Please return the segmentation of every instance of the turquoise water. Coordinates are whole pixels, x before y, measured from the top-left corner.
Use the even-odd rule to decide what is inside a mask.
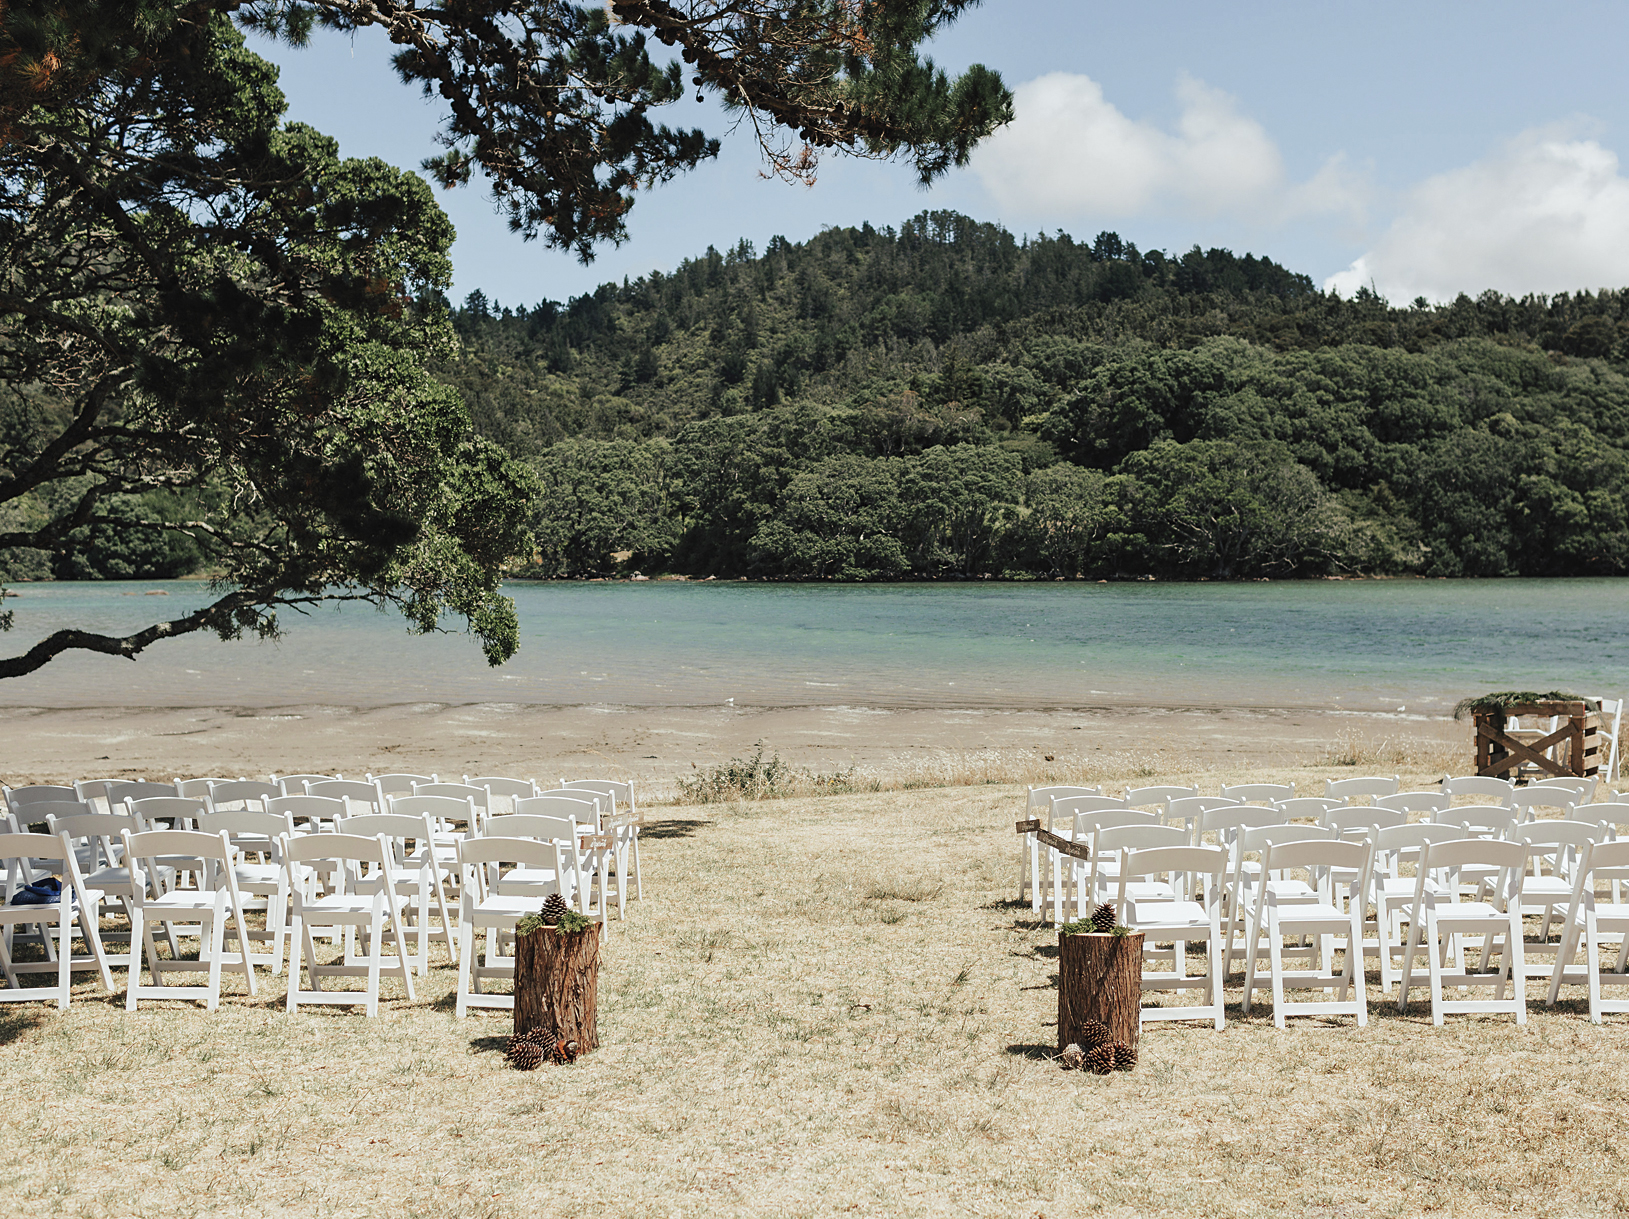
[[[135,661],[71,654],[29,678],[0,682],[0,704],[45,706],[383,704],[426,702],[663,705],[859,705],[881,707],[1079,707],[1111,705],[1306,707],[1443,715],[1460,696],[1502,688],[1558,689],[1615,695],[1629,687],[1629,581],[1582,580],[1276,582],[1243,584],[927,584],[866,586],[684,583],[514,585],[523,649],[509,665],[489,670],[474,642],[464,635],[410,638],[398,617],[358,607],[286,616],[287,636],[275,644],[188,637],[156,644]],[[179,615],[204,602],[209,590],[194,582],[33,584],[17,587],[15,629],[0,645],[9,655],[61,625],[120,632]]]

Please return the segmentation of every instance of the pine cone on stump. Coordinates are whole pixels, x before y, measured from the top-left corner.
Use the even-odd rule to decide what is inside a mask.
[[[1116,1058],[1114,1048],[1111,1044],[1102,1044],[1095,1047],[1085,1055],[1085,1068],[1098,1075],[1107,1075],[1114,1070]]]
[[[1082,1045],[1087,1049],[1092,1049],[1111,1040],[1108,1026],[1104,1022],[1096,1020],[1085,1020],[1080,1028],[1080,1034],[1082,1038]]]
[[[546,925],[557,925],[561,915],[569,911],[570,906],[559,893],[553,893],[548,896],[544,902],[541,912],[541,917]]]
[[[1099,933],[1108,933],[1112,931],[1117,921],[1115,907],[1109,903],[1104,903],[1096,907],[1091,916],[1090,920],[1095,931]]]
[[[1136,1048],[1126,1043],[1117,1042],[1112,1045],[1114,1060],[1114,1069],[1122,1071],[1131,1071],[1137,1063],[1138,1053]]]

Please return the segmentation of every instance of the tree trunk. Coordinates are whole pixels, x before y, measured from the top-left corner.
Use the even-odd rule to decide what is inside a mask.
[[[1140,1031],[1141,983],[1144,934],[1139,932],[1120,936],[1104,933],[1060,935],[1059,939],[1058,1046],[1060,1051],[1074,1042],[1089,1050],[1081,1029],[1087,1020],[1099,1020],[1108,1027],[1110,1040],[1137,1048]]]
[[[560,1042],[575,1041],[579,1055],[597,1048],[597,983],[600,958],[599,928],[597,924],[580,932],[564,933],[546,925],[516,939],[514,1032],[520,1035],[540,1026],[553,1033]]]

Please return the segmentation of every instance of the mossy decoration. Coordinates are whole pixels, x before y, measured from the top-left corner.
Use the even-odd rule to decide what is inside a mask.
[[[1462,699],[1455,705],[1454,716],[1457,720],[1479,712],[1499,712],[1506,715],[1511,707],[1547,702],[1583,702],[1588,710],[1599,712],[1599,702],[1579,695],[1561,692],[1504,691]]]
[[[593,920],[568,908],[554,915],[546,906],[544,910],[536,914],[526,916],[519,920],[516,926],[517,935],[526,936],[543,927],[552,926],[563,934],[573,934],[587,929],[593,925]]]

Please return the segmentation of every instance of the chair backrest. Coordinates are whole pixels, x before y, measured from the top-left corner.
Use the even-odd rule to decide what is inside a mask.
[[[51,835],[66,835],[70,842],[84,841],[91,849],[91,857],[86,862],[91,870],[114,863],[113,842],[122,844],[122,836],[124,832],[138,833],[143,827],[139,819],[132,816],[92,812],[46,817],[47,824]]]
[[[1279,802],[1277,806],[1286,822],[1302,819],[1321,821],[1331,810],[1344,807],[1344,802],[1336,799],[1324,797],[1298,797]]]
[[[70,801],[77,802],[81,799],[73,785],[26,785],[7,789],[5,794],[11,811],[21,814],[24,805],[48,801]]]
[[[1444,791],[1411,791],[1398,793],[1388,796],[1375,798],[1376,806],[1404,812],[1432,812],[1448,808],[1453,797]]]
[[[1281,817],[1276,808],[1257,805],[1230,805],[1207,810],[1200,817],[1198,834],[1217,833],[1229,846],[1237,832],[1243,828],[1282,824]]]
[[[1264,851],[1267,845],[1276,842],[1283,843],[1307,841],[1335,841],[1335,832],[1325,826],[1278,824],[1240,828],[1236,841],[1239,855]]]
[[[278,839],[283,836],[293,837],[297,833],[292,817],[284,813],[243,810],[226,810],[201,814],[197,820],[197,828],[202,832],[212,834],[225,834],[231,844],[241,850],[262,851],[278,856]]]
[[[366,781],[374,783],[384,795],[413,795],[415,785],[436,783],[440,781],[437,775],[424,775],[401,773],[390,773],[378,775],[367,773],[365,777]]]
[[[600,793],[611,797],[614,803],[602,802],[609,815],[636,810],[633,787],[633,783],[611,780],[598,780],[594,779],[573,781],[562,780],[559,787],[563,791],[581,790]]]
[[[1274,803],[1296,797],[1294,784],[1252,783],[1254,784],[1223,785],[1220,790],[1220,796],[1237,800],[1244,804]]]
[[[1532,780],[1517,790],[1530,792],[1540,790],[1553,789],[1570,791],[1576,795],[1579,803],[1587,803],[1592,798],[1598,783],[1598,776],[1581,777],[1577,776],[1551,776],[1540,779]]]
[[[1581,803],[1578,792],[1565,788],[1549,788],[1533,786],[1518,789],[1511,797],[1511,806],[1526,819],[1543,816],[1565,818],[1569,817],[1571,810]]]
[[[1198,786],[1188,787],[1177,785],[1155,785],[1139,788],[1128,788],[1123,798],[1128,807],[1137,807],[1145,805],[1157,805],[1163,808],[1170,800],[1198,797]]]
[[[1580,850],[1587,845],[1603,841],[1606,835],[1605,829],[1598,824],[1573,820],[1562,821],[1548,820],[1515,826],[1511,832],[1511,839],[1525,843],[1530,847],[1564,847]]]
[[[575,848],[578,827],[583,824],[568,816],[553,816],[537,814],[518,813],[497,816],[490,819],[487,824],[488,833],[483,836],[563,842]]]
[[[229,782],[209,784],[207,797],[212,811],[222,811],[225,807],[235,806],[247,808],[251,805],[258,805],[261,811],[267,810],[267,802],[284,794],[279,785],[253,780],[234,780]]]
[[[1576,806],[1568,816],[1574,820],[1594,822],[1611,826],[1625,836],[1629,836],[1629,802],[1613,801]]]
[[[1400,777],[1362,776],[1352,778],[1326,780],[1324,797],[1350,802],[1360,798],[1370,799],[1396,794],[1400,789]]]
[[[347,815],[349,810],[346,802],[338,798],[308,795],[290,795],[275,798],[267,802],[267,811],[292,818],[298,824],[310,824],[319,830],[325,825],[331,825],[340,817]]]
[[[1179,819],[1189,820],[1198,818],[1204,813],[1217,808],[1242,806],[1240,801],[1215,796],[1195,796],[1170,800],[1165,807],[1163,816],[1167,821]]]
[[[308,783],[306,789],[308,795],[339,799],[369,806],[376,812],[386,812],[385,798],[374,783],[351,780],[327,780],[322,782]]]
[[[25,826],[47,822],[52,817],[65,817],[83,815],[108,815],[99,812],[89,801],[69,800],[46,800],[36,801],[22,806],[18,815],[19,823]]]
[[[1031,814],[1036,810],[1050,807],[1054,799],[1076,796],[1098,796],[1102,794],[1100,788],[1074,785],[1046,785],[1027,788],[1026,805],[1026,814]]]
[[[1475,838],[1457,838],[1427,844],[1422,849],[1421,871],[1435,871],[1441,869],[1457,869],[1467,866],[1495,867],[1513,870],[1518,874],[1525,870],[1529,847],[1523,842]]]
[[[491,794],[487,788],[469,784],[436,782],[416,785],[411,795],[448,797],[463,800],[471,800],[479,810],[489,810]]]
[[[1123,798],[1098,795],[1087,795],[1078,794],[1053,798],[1048,807],[1048,828],[1055,831],[1059,825],[1080,814],[1112,809],[1124,809],[1128,807]]]
[[[460,866],[515,864],[520,866],[555,870],[557,874],[564,865],[555,842],[526,837],[484,836],[459,840],[457,847],[457,858]]]
[[[22,870],[26,873],[28,862],[35,859],[57,862],[66,865],[73,863],[74,852],[61,835],[45,833],[20,832],[0,835],[0,860],[20,860],[24,866]],[[8,865],[7,870],[8,877],[18,870],[14,865]],[[10,893],[6,897],[9,902]]]
[[[336,820],[336,832],[373,838],[381,835],[389,839],[429,840],[434,834],[426,816],[415,816],[402,813],[347,815]]]
[[[1377,852],[1390,853],[1400,851],[1415,852],[1430,843],[1462,839],[1464,835],[1460,827],[1421,822],[1381,828],[1376,836],[1375,844]]]
[[[1105,808],[1075,814],[1070,823],[1070,836],[1072,840],[1083,840],[1090,835],[1105,828],[1139,826],[1157,826],[1161,823],[1158,814],[1138,809],[1120,808]]]
[[[1356,870],[1361,875],[1354,878],[1354,892],[1363,893],[1367,887],[1361,876],[1373,864],[1373,846],[1366,842],[1348,842],[1337,839],[1269,839],[1262,846],[1262,866],[1264,873],[1303,868],[1314,871],[1332,867]]]
[[[305,774],[296,774],[292,775],[270,775],[269,780],[280,788],[285,795],[297,795],[306,794],[306,785],[310,783],[343,780],[343,775]]]
[[[210,863],[229,864],[232,858],[230,846],[225,833],[210,833],[194,830],[172,830],[149,830],[134,834],[126,832],[122,835],[126,861],[152,860],[159,857],[193,859]]]
[[[599,814],[603,811],[601,803],[592,793],[577,791],[569,795],[551,794],[528,798],[519,798],[514,801],[514,814],[537,815],[560,818],[574,818],[579,824],[597,827]]]
[[[1445,776],[1441,783],[1441,790],[1450,797],[1468,796],[1489,797],[1496,801],[1506,802],[1515,790],[1514,784],[1507,780],[1492,776],[1471,775],[1459,776]]]
[[[184,779],[178,777],[174,781],[177,795],[186,798],[207,799],[211,786],[236,781],[242,781],[242,776],[235,780],[224,777],[203,777]]]
[[[536,795],[538,790],[535,781],[530,779],[517,779],[498,776],[464,776],[463,782],[468,785],[486,788],[490,794],[512,799],[530,797]]]
[[[1597,883],[1609,882],[1615,886],[1629,880],[1629,840],[1593,843],[1581,853],[1575,878],[1574,889],[1575,894],[1584,889],[1592,890]]]
[[[145,827],[151,827],[155,821],[168,821],[173,824],[168,828],[183,828],[179,823],[196,819],[206,812],[211,811],[207,801],[176,796],[160,796],[130,801],[121,807],[140,819]]]
[[[1398,826],[1407,824],[1407,813],[1371,806],[1345,806],[1329,810],[1325,815],[1322,823],[1342,838],[1362,831],[1372,834],[1382,828]]]
[[[1123,886],[1128,879],[1169,874],[1179,872],[1208,876],[1219,881],[1226,871],[1228,864],[1227,853],[1219,847],[1203,846],[1164,846],[1126,852],[1121,861],[1120,879]]]
[[[392,869],[391,852],[382,838],[340,833],[298,835],[285,841],[284,851],[286,860],[296,863],[307,863],[315,861],[335,861],[349,863],[375,864],[382,869]]]
[[[180,794],[175,784],[143,781],[114,780],[103,782],[99,785],[108,804],[109,811],[115,811],[117,805],[133,801],[167,797],[176,799]]]
[[[481,820],[472,797],[461,798],[450,796],[422,795],[389,797],[389,812],[412,817],[429,817],[436,829],[445,831],[454,824],[463,825],[465,833],[474,834],[480,832]]]
[[[1187,835],[1181,827],[1154,824],[1140,825],[1103,826],[1097,830],[1093,843],[1093,859],[1099,856],[1129,849],[1142,850],[1163,846],[1181,846],[1187,844]]]

